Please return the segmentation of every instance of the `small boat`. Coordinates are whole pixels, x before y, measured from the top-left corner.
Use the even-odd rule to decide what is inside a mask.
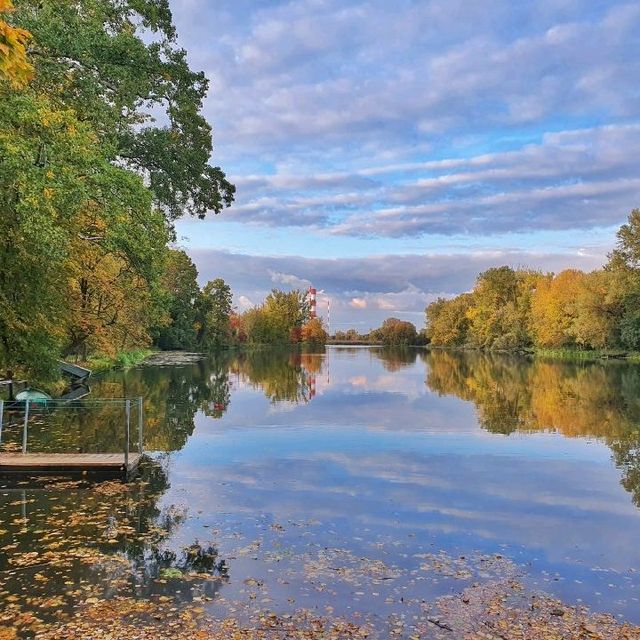
[[[44,404],[53,399],[51,396],[45,392],[38,389],[32,388],[28,388],[23,390],[16,394],[15,399],[17,401],[23,402],[28,400],[30,402]]]

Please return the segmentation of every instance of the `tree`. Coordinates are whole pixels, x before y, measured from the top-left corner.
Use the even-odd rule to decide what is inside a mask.
[[[0,245],[0,365],[37,378],[48,375],[60,354],[74,353],[84,357],[97,349],[108,353],[149,343],[151,327],[158,331],[168,322],[188,334],[189,311],[161,275],[164,268],[172,269],[166,246],[176,217],[188,213],[202,217],[208,210],[218,212],[232,201],[234,189],[219,169],[208,165],[212,147],[211,129],[200,114],[208,83],[202,74],[188,69],[185,52],[178,48],[167,0],[20,0],[10,22],[0,18],[0,208],[4,220]],[[27,89],[22,88],[31,73],[24,57],[30,31],[34,36],[28,52],[36,73]],[[6,14],[12,5],[6,0],[0,0],[0,13]]]
[[[640,341],[636,338],[638,322],[640,315],[640,209],[635,209],[630,212],[627,223],[621,226],[617,234],[617,242],[616,247],[610,255],[604,271],[609,275],[607,297],[610,304],[616,311],[619,333],[618,337],[622,345],[631,349],[640,349]]]
[[[268,318],[262,307],[254,307],[244,312],[241,317],[240,321],[245,333],[247,342],[254,345],[267,344],[271,341],[271,337]]]
[[[514,270],[506,265],[501,267],[488,269],[478,277],[467,314],[470,321],[468,332],[469,340],[474,346],[486,348],[512,349],[529,345],[531,341],[528,324],[531,296],[541,276],[538,272],[523,270]]]
[[[196,304],[197,308],[197,323],[198,327],[197,338],[199,344],[209,349],[217,349],[226,346],[230,343],[230,318],[232,311],[232,294],[229,285],[220,277],[207,283],[203,289]]]
[[[34,44],[30,51],[36,70],[33,86],[38,91],[49,94],[61,106],[73,108],[79,119],[92,127],[103,149],[109,150],[109,159],[143,174],[157,204],[171,221],[186,213],[202,217],[209,211],[218,212],[233,201],[234,188],[220,169],[209,165],[212,148],[211,128],[201,114],[203,101],[208,89],[208,81],[203,73],[192,71],[187,64],[186,53],[176,45],[176,34],[167,0],[76,0],[72,3],[53,0],[20,0],[14,19],[34,35]]]
[[[78,256],[90,247],[109,253],[144,271],[146,251],[151,251],[144,233],[147,228],[154,243],[165,224],[161,218],[160,230],[144,218],[150,211],[150,197],[139,177],[109,163],[90,128],[78,120],[72,110],[57,110],[47,98],[30,92],[19,93],[0,89],[0,207],[3,217],[3,228],[0,241],[0,362],[4,365],[42,376],[49,372],[67,339],[67,330],[71,319],[74,282],[78,274]],[[40,162],[43,145],[49,149],[46,162]]]
[[[630,212],[627,223],[622,225],[616,234],[617,241],[615,250],[609,255],[608,269],[619,269],[624,269],[632,271],[640,272],[640,209],[635,208]]]
[[[11,0],[0,0],[0,81],[8,81],[14,89],[19,89],[25,86],[33,77],[33,67],[27,57],[27,46],[31,38],[31,34],[27,30],[12,26],[7,22],[8,16],[14,9]]]
[[[316,317],[311,319],[302,326],[301,331],[301,338],[303,342],[315,344],[325,344],[328,338],[328,335],[324,328],[321,318]]]
[[[67,332],[70,340],[64,352],[85,355],[95,351],[114,356],[119,351],[147,344],[151,341],[149,330],[163,315],[157,290],[160,286],[160,277],[165,265],[166,246],[169,234],[164,216],[152,206],[151,195],[138,175],[106,163],[95,193],[71,223],[71,240],[67,261],[70,274],[68,301],[70,313]]]
[[[571,333],[576,343],[581,346],[600,349],[614,345],[618,340],[619,325],[621,313],[619,302],[610,296],[612,274],[604,270],[597,270],[582,276],[575,303],[576,315],[571,328]]]
[[[426,307],[426,334],[430,343],[439,346],[460,346],[465,344],[467,340],[469,321],[467,313],[472,301],[472,296],[466,293],[449,300],[440,298]]]
[[[578,313],[576,303],[584,275],[581,271],[571,269],[567,269],[556,275],[551,274],[540,280],[532,299],[531,318],[531,327],[537,345],[544,347],[561,347],[575,343],[574,324]]]
[[[640,309],[627,311],[623,317],[620,324],[620,333],[621,343],[625,348],[636,351],[640,351]]]
[[[274,288],[266,298],[262,308],[265,315],[268,329],[268,342],[277,343],[298,342],[300,338],[300,332],[303,325],[310,319],[310,309],[306,293],[299,290],[285,292]]]
[[[382,342],[387,345],[408,345],[415,344],[417,337],[416,327],[412,323],[395,318],[389,318],[385,320],[380,328]]]
[[[196,342],[196,304],[200,291],[197,281],[198,272],[193,262],[183,250],[169,249],[167,254],[160,282],[162,304],[168,317],[168,323],[162,323],[153,329],[155,344],[162,349],[190,349],[194,347]]]
[[[245,322],[244,316],[235,313],[231,315],[230,320],[231,337],[233,342],[237,344],[242,344],[246,342],[248,337]]]

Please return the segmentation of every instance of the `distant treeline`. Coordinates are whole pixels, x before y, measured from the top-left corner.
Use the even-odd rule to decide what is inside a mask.
[[[617,244],[604,268],[587,273],[571,268],[556,274],[524,269],[513,269],[507,266],[492,268],[480,274],[472,291],[450,299],[439,299],[426,308],[426,335],[432,345],[466,347],[500,350],[515,350],[527,348],[563,348],[640,350],[640,209],[633,209],[627,222],[617,232]]]
[[[360,333],[352,328],[345,331],[336,331],[332,339],[335,342],[343,343],[368,344],[379,344],[399,346],[418,345],[423,345],[427,343],[427,338],[424,330],[418,331],[413,323],[390,317],[384,321],[381,326],[367,333]]]
[[[173,249],[170,253],[171,268],[167,269],[163,277],[162,287],[167,296],[168,317],[152,331],[153,342],[161,349],[185,349],[214,350],[231,346],[311,343],[324,344],[328,337],[321,318],[312,318],[306,292],[298,290],[287,292],[274,289],[269,293],[263,303],[238,314],[232,306],[232,292],[230,287],[223,279],[214,279],[200,289],[197,282],[197,269],[185,252]]]

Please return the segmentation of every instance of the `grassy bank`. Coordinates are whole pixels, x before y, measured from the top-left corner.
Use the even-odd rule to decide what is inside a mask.
[[[607,359],[623,359],[636,362],[640,361],[640,353],[618,349],[588,350],[582,349],[572,349],[566,348],[562,349],[537,348],[526,351],[537,357],[573,361],[591,361]]]
[[[432,350],[459,351],[478,351],[486,353],[514,355],[526,355],[539,358],[544,358],[574,362],[583,362],[603,360],[617,359],[635,362],[640,362],[640,352],[634,351],[626,351],[622,349],[604,349],[600,350],[588,349],[566,348],[529,348],[509,350],[481,349],[476,347],[460,346],[451,346],[427,345],[427,349]]]
[[[114,356],[98,355],[90,357],[88,361],[80,364],[90,369],[95,373],[115,369],[124,369],[136,366],[156,351],[148,348],[119,352]]]

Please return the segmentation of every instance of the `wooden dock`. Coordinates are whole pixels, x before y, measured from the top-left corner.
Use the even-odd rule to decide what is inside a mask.
[[[81,453],[68,454],[64,453],[0,453],[0,476],[64,475],[89,475],[107,477],[128,477],[136,471],[142,457],[141,453],[129,453],[127,465],[125,463],[125,454]]]

